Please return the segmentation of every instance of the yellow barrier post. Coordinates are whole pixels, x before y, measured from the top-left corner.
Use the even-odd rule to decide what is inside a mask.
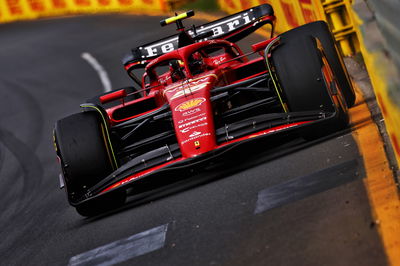
[[[325,0],[327,1],[322,1],[322,5],[325,12],[327,18],[327,22],[331,25],[331,29],[336,39],[339,43],[341,49],[344,55],[351,55],[355,53],[356,49],[351,43],[351,39],[354,38],[355,32],[354,27],[349,15],[349,0]]]
[[[277,19],[277,32],[283,32],[295,27],[317,20],[323,20],[327,21],[336,39],[339,43],[339,47],[342,51],[344,55],[351,55],[358,51],[359,51],[358,43],[353,24],[349,14],[351,7],[350,0],[257,0],[246,1],[236,0],[219,0],[220,8],[229,13],[233,13],[259,4],[268,3],[273,6]]]

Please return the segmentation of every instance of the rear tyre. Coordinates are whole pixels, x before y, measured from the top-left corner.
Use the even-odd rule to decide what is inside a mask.
[[[318,48],[316,39],[310,36],[299,36],[295,38],[290,34],[282,34],[280,43],[272,53],[272,58],[276,74],[282,87],[283,93],[290,111],[295,112],[318,110],[322,112],[335,112],[335,105],[332,101],[332,97],[326,84],[322,70],[324,63],[321,52]],[[317,128],[313,128],[304,133],[305,137],[312,136],[317,137],[322,136],[346,127],[348,123],[348,118],[344,101],[340,96],[340,90],[337,98],[339,109],[336,118],[332,122],[319,124]]]
[[[105,127],[101,121],[99,114],[93,111],[78,113],[57,121],[55,128],[55,138],[57,153],[60,159],[69,201],[73,204],[79,200],[87,191],[91,187],[100,181],[113,171],[110,150],[107,144],[104,133]],[[82,214],[87,212],[88,207],[79,208],[78,212]],[[97,201],[93,201],[93,204],[85,204],[85,206],[90,205],[97,210]]]
[[[330,66],[338,82],[340,88],[342,92],[348,107],[352,107],[354,105],[356,96],[346,68],[343,61],[342,57],[339,51],[336,47],[334,39],[330,31],[326,22],[322,21],[316,21],[293,29],[281,35],[288,39],[295,39],[304,36],[312,36],[319,39],[322,45]]]

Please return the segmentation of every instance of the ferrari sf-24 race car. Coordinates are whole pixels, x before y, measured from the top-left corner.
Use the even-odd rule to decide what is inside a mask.
[[[235,148],[274,136],[298,130],[306,137],[322,136],[344,128],[348,125],[347,109],[355,103],[355,94],[340,55],[326,23],[322,21],[312,22],[274,37],[275,18],[272,6],[264,4],[197,27],[184,28],[183,19],[193,16],[194,12],[190,11],[161,21],[161,25],[176,24],[179,33],[133,49],[123,60],[124,66],[136,86],[114,90],[95,97],[81,105],[83,111],[58,120],[54,130],[54,141],[62,171],[60,182],[65,187],[69,203],[83,216],[92,216],[104,210],[125,203],[127,187],[133,190],[157,176],[161,180],[169,171],[193,167],[197,164],[209,162]],[[244,53],[236,43],[264,25],[270,25],[271,38],[252,45],[249,53]],[[136,73],[142,70],[141,79]]]

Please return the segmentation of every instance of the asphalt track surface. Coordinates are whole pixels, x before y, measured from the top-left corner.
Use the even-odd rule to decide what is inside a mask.
[[[91,66],[80,57],[83,52],[91,53],[106,69],[114,89],[132,84],[119,61],[131,47],[172,33],[158,26],[159,17],[120,15],[97,15],[88,17],[75,17],[13,23],[0,26],[0,230],[2,238],[0,245],[0,265],[110,265],[118,262],[122,265],[387,265],[386,257],[372,216],[363,182],[366,175],[361,157],[350,131],[315,142],[306,142],[298,138],[288,139],[279,147],[262,153],[249,161],[243,153],[243,165],[232,172],[216,171],[208,172],[139,200],[130,197],[126,206],[114,212],[90,219],[82,218],[68,205],[63,191],[58,189],[58,166],[52,144],[52,127],[57,119],[78,111],[80,102],[102,92],[102,85],[98,76]],[[196,182],[197,177],[205,182]],[[86,252],[104,246],[90,253]]]

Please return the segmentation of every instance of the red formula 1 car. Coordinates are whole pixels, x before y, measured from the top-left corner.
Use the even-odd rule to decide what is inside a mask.
[[[275,19],[273,9],[270,5],[264,4],[188,30],[183,27],[183,19],[195,15],[192,11],[161,21],[162,26],[175,22],[180,33],[136,48],[124,60],[125,69],[138,86],[120,89],[95,97],[81,105],[84,111],[64,118],[56,122],[54,133],[57,154],[62,167],[61,183],[65,186],[69,202],[81,215],[90,216],[125,202],[127,187],[139,191],[144,186],[155,183],[177,169],[187,169],[216,160],[231,151],[241,149],[250,143],[260,143],[272,137],[296,131],[306,137],[321,136],[346,127],[348,123],[347,108],[354,104],[355,94],[342,61],[326,23],[321,21],[310,23],[273,37]],[[272,26],[271,38],[251,46],[252,52],[244,54],[236,43],[267,23]],[[141,69],[144,73],[140,79],[134,74]]]

